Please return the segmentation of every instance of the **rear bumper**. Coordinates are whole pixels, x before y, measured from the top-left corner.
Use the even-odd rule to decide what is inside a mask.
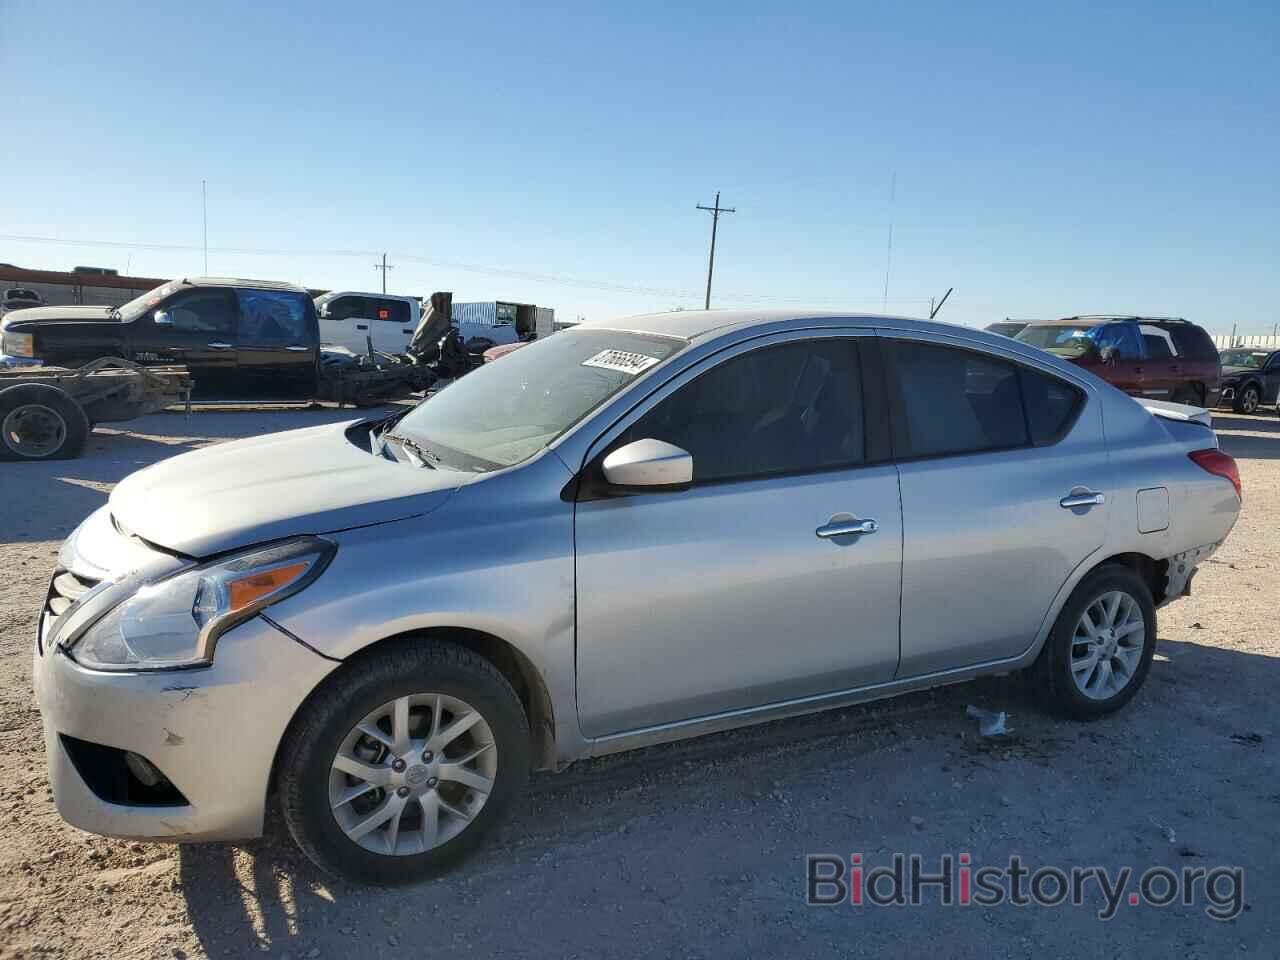
[[[57,810],[66,821],[83,830],[116,837],[162,840],[227,840],[261,835],[267,792],[276,751],[287,726],[305,697],[338,664],[313,652],[258,618],[231,631],[220,642],[214,664],[206,669],[147,673],[106,673],[85,669],[60,650],[36,651],[34,666],[35,688],[41,711],[50,778]],[[76,741],[113,749],[89,751],[123,760],[125,750],[144,758],[162,773],[186,802],[120,802],[119,793],[103,790],[103,773],[85,768],[85,751]]]
[[[1192,581],[1200,563],[1209,558],[1217,549],[1220,544],[1214,543],[1184,551],[1169,558],[1165,594],[1160,607],[1191,594]]]

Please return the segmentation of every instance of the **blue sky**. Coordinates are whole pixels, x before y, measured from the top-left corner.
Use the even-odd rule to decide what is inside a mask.
[[[286,279],[329,288],[376,289],[375,252],[390,253],[390,290],[418,295],[446,288],[459,300],[520,299],[595,318],[701,304],[710,218],[693,207],[715,197],[740,211],[721,221],[714,301],[719,306],[815,304],[881,310],[889,223],[894,225],[888,312],[918,314],[950,286],[957,288],[940,318],[977,325],[1004,317],[1133,310],[1184,315],[1215,331],[1269,332],[1280,308],[1280,3],[1025,4],[888,3],[456,4],[69,3],[0,0],[0,62],[6,131],[0,151],[0,261],[59,269],[86,262],[162,277],[201,272],[200,179],[208,179],[210,273]],[[12,237],[111,242],[117,247],[37,242]]]

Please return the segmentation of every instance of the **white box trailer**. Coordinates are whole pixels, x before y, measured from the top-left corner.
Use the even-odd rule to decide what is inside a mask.
[[[503,301],[485,301],[481,302],[454,302],[452,306],[452,318],[464,342],[476,337],[484,337],[499,345],[548,336],[554,331],[555,317],[553,308]]]

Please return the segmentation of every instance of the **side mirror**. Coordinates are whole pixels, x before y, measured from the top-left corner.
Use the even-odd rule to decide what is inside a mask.
[[[605,479],[612,487],[631,492],[653,492],[688,488],[693,478],[693,458],[688,452],[674,445],[655,439],[641,439],[628,444],[613,451],[603,460],[602,469]]]
[[[153,315],[153,322],[158,326],[173,326],[173,321],[168,311],[162,310],[156,310]]]

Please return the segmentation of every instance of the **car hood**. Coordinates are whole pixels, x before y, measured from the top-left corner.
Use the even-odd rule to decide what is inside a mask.
[[[1224,378],[1237,378],[1245,374],[1260,372],[1258,368],[1250,367],[1227,365],[1221,366],[1221,376]]]
[[[18,324],[33,321],[45,322],[68,321],[74,322],[97,321],[122,322],[111,317],[111,311],[115,308],[108,306],[45,306],[13,310],[5,314],[2,321],[5,328],[11,328]]]
[[[475,474],[405,465],[372,455],[348,440],[347,431],[355,421],[260,436],[221,444],[180,455],[134,473],[117,485],[108,502],[117,527],[165,549],[198,558],[261,542],[302,534],[321,534],[424,515],[440,506],[460,485],[475,478]]]

